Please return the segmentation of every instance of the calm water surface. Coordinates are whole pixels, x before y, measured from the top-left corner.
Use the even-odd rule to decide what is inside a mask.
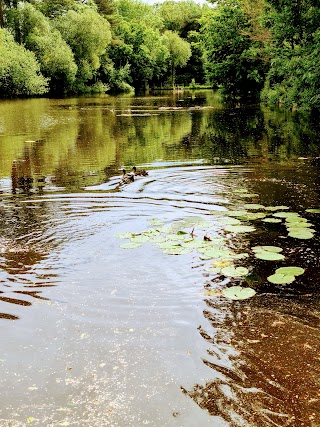
[[[150,426],[217,427],[320,426],[319,249],[320,214],[305,212],[309,208],[320,208],[318,124],[293,116],[254,107],[227,109],[221,105],[216,94],[211,92],[192,92],[173,97],[169,94],[140,97],[107,97],[54,100],[44,99],[0,101],[0,316],[1,330],[0,383],[1,387],[0,426],[63,426],[100,427]],[[206,235],[219,242],[221,250],[247,256],[234,262],[251,270],[248,277],[230,278],[209,269],[215,262],[226,263],[224,257],[206,259],[195,249],[181,255],[168,255],[156,244],[148,241],[133,249],[124,249],[119,234],[167,227],[178,224],[198,242]],[[289,238],[284,223],[266,223],[261,218],[241,221],[256,228],[253,232],[239,233],[228,230],[229,213],[253,203],[268,206],[284,205],[308,220],[315,231],[313,239]],[[289,285],[274,285],[266,280],[277,268],[290,265],[303,267],[306,272]],[[251,249],[255,245],[274,245],[282,247],[285,261],[256,260]],[[231,285],[251,286],[257,291],[255,297],[242,301],[231,301],[218,292]],[[149,175],[127,185],[120,184],[121,168],[131,170],[132,164],[149,170]],[[265,212],[270,219],[274,212],[247,207],[247,212]]]

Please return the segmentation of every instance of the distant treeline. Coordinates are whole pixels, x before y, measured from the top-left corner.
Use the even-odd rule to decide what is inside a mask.
[[[320,7],[319,0],[222,0],[200,5],[191,0],[179,1],[167,0],[163,3],[149,5],[137,0],[32,0],[28,1],[0,0],[0,97],[31,96],[47,94],[54,96],[102,92],[115,93],[165,87],[207,85],[221,89],[222,96],[228,101],[238,102],[261,99],[270,105],[281,105],[289,109],[299,109],[312,111],[320,109]]]

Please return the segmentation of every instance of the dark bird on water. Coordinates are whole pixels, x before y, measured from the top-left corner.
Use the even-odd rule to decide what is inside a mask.
[[[137,170],[136,166],[133,166],[133,174],[136,176],[148,176],[148,172],[145,170]]]
[[[132,182],[134,182],[134,174],[132,173],[126,173],[126,171],[124,168],[122,171],[123,173],[121,182],[124,184],[128,184]]]

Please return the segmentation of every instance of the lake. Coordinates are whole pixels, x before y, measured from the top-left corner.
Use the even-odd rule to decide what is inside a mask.
[[[238,427],[300,426],[315,427],[320,426],[320,349],[319,270],[320,264],[319,123],[296,114],[273,111],[260,106],[224,107],[214,91],[166,92],[145,96],[108,96],[56,99],[0,100],[0,315],[1,333],[0,380],[1,390],[0,427],[40,426],[123,427],[131,426]],[[149,172],[128,185],[121,182],[122,168],[130,173],[134,165]]]

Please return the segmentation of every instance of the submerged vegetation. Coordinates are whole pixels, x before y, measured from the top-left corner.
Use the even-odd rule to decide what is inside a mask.
[[[114,93],[143,90],[156,87],[164,87],[209,85],[214,88],[221,88],[221,93],[226,100],[237,101],[262,99],[270,105],[282,105],[289,109],[320,110],[319,50],[320,36],[318,25],[320,13],[320,6],[313,0],[294,2],[287,0],[222,0],[201,5],[189,0],[179,2],[169,0],[153,5],[146,4],[138,0],[91,0],[83,2],[78,0],[54,0],[22,1],[0,0],[0,96],[27,96],[48,94],[57,95],[102,92]]]

